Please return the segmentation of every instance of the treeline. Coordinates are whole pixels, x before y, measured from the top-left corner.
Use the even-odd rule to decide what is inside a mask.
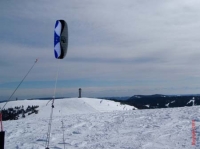
[[[148,109],[165,108],[171,108],[178,107],[193,106],[200,105],[200,95],[182,95],[178,96],[174,95],[164,95],[157,94],[153,95],[135,95],[131,97],[127,100],[126,100],[121,101],[113,99],[112,100],[120,102],[121,104],[125,104],[133,106],[139,109]]]
[[[15,106],[14,108],[10,108],[2,110],[2,119],[3,121],[10,120],[16,120],[21,117],[24,118],[28,115],[30,115],[34,113],[37,114],[38,112],[37,108],[39,107],[38,105],[32,106],[34,105],[30,106],[29,106],[25,109],[23,105],[21,106]]]

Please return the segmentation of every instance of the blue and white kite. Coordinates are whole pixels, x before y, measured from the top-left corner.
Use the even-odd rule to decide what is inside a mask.
[[[54,34],[54,50],[55,58],[59,59],[63,59],[65,56],[67,52],[68,42],[68,30],[67,23],[63,20],[57,20],[55,25]]]

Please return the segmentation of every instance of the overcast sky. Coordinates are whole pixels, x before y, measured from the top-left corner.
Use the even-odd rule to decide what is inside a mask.
[[[78,88],[82,88],[83,92],[83,96],[90,97],[121,96],[131,96],[137,94],[196,94],[200,92],[200,1],[196,0],[124,0],[57,0],[59,1],[39,0],[32,1],[22,0],[19,2],[12,0],[9,1],[1,0],[0,5],[0,87],[0,99],[5,99],[9,97],[33,64],[37,57],[39,60],[23,83],[19,88],[12,99],[18,98],[53,97],[57,69],[58,71],[58,79],[56,92],[56,96],[61,96],[74,97],[78,96]],[[53,51],[54,49],[53,44],[54,26],[57,19],[63,19],[67,22],[69,31],[69,42],[67,56],[62,60],[55,60]]]

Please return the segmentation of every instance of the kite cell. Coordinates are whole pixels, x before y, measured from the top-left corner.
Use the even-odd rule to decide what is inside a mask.
[[[54,34],[54,50],[55,58],[58,59],[63,59],[65,56],[67,52],[68,42],[68,30],[67,23],[63,20],[57,20],[55,25]]]

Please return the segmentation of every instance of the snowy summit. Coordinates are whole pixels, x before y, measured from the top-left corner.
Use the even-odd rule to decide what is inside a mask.
[[[52,149],[129,149],[186,149],[195,148],[191,144],[191,121],[195,119],[197,131],[198,133],[200,123],[198,118],[200,110],[198,106],[191,107],[145,110],[134,110],[134,107],[123,105],[117,102],[100,99],[86,98],[68,98],[64,99],[57,99],[55,100],[50,140],[49,148]],[[47,137],[48,124],[51,110],[51,102],[46,106],[47,100],[23,100],[21,101],[13,101],[8,103],[7,108],[23,105],[25,107],[29,105],[39,105],[38,110],[38,114],[32,114],[24,118],[20,118],[17,120],[4,121],[3,123],[5,132],[5,149],[45,149],[45,145]],[[198,136],[197,139],[197,146],[198,148]]]

